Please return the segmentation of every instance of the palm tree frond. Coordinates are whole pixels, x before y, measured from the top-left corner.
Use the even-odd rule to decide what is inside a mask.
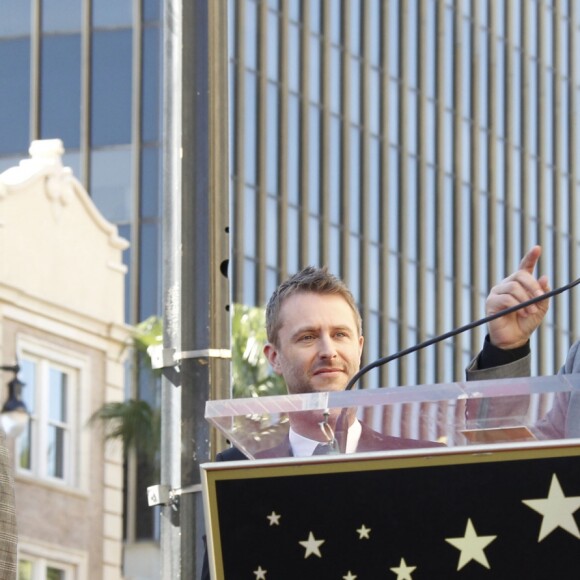
[[[89,420],[91,424],[99,421],[104,425],[106,433],[106,440],[121,440],[124,444],[126,450],[132,447],[136,449],[138,453],[151,457],[155,456],[159,447],[158,441],[160,432],[160,414],[158,409],[154,409],[144,400],[130,399],[126,401],[106,403],[93,414]]]

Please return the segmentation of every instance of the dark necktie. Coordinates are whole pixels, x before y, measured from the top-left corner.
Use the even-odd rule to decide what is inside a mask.
[[[319,443],[315,448],[313,454],[314,455],[327,455],[331,453],[332,451],[331,445],[327,443]]]

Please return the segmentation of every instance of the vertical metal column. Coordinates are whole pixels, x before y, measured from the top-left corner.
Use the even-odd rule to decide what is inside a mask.
[[[398,24],[399,28],[398,49],[399,67],[398,104],[399,110],[398,139],[400,146],[398,154],[398,218],[398,253],[397,274],[399,283],[397,300],[398,304],[398,349],[405,348],[409,345],[409,267],[410,244],[408,234],[409,204],[408,196],[409,180],[409,148],[408,121],[410,108],[409,103],[409,4],[402,4],[400,8]],[[409,378],[409,360],[403,358],[397,361],[398,374],[397,385],[407,385]]]
[[[321,247],[320,256],[322,263],[329,264],[331,249],[330,205],[331,201],[331,171],[330,166],[332,114],[330,105],[331,99],[331,32],[330,27],[332,6],[330,0],[326,0],[321,3],[320,82],[320,100],[321,104],[320,129],[320,152],[314,161],[320,163],[319,171],[321,203],[320,207],[322,224],[321,235]],[[311,195],[317,195],[306,188],[307,178],[305,172],[311,171],[310,164],[305,166],[302,159],[311,155],[306,136],[306,128],[303,124],[301,143],[301,158],[302,175],[300,201],[301,211],[300,222],[301,239],[300,246],[300,264],[308,264],[309,247],[310,241],[308,231],[308,201],[306,191]],[[303,50],[301,54],[302,61],[301,66],[304,73],[306,70],[305,63],[309,60],[307,51]],[[304,94],[306,100],[312,87],[303,85]],[[333,203],[337,203],[337,199],[332,199]]]
[[[500,270],[498,266],[498,259],[502,246],[497,239],[498,207],[498,193],[497,176],[498,172],[497,153],[498,118],[496,98],[497,90],[497,48],[496,43],[497,35],[497,3],[487,3],[487,9],[489,26],[487,51],[488,67],[488,101],[487,105],[488,113],[487,162],[488,160],[487,182],[489,190],[487,208],[488,217],[487,238],[488,268],[487,273],[486,288],[490,288],[507,273],[505,267]]]
[[[133,100],[131,126],[132,157],[131,162],[131,202],[133,217],[130,233],[132,267],[130,268],[128,280],[130,297],[129,301],[130,305],[129,319],[132,324],[138,324],[140,317],[139,282],[142,265],[141,256],[142,249],[141,244],[141,145],[142,128],[141,124],[142,106],[142,97],[141,86],[142,82],[143,44],[143,36],[142,9],[141,2],[133,1],[133,8],[134,17],[132,47],[133,54],[132,71],[132,88]],[[137,534],[137,499],[141,490],[138,489],[138,464],[137,451],[133,446],[127,449],[126,470],[126,541],[133,544],[136,540]],[[135,351],[132,358],[130,388],[130,399],[139,399],[139,369],[138,356]]]
[[[536,89],[538,94],[536,115],[537,131],[537,158],[534,177],[537,181],[537,202],[536,213],[538,217],[536,225],[537,243],[542,246],[544,259],[540,263],[538,267],[538,274],[548,273],[551,284],[555,283],[550,274],[550,263],[554,256],[549,254],[553,247],[550,243],[550,233],[547,228],[549,212],[547,204],[553,201],[548,194],[547,175],[545,161],[548,157],[547,118],[551,118],[551,112],[548,108],[547,92],[549,88],[546,77],[547,59],[549,53],[546,17],[547,9],[540,3],[536,7],[537,13],[537,85]],[[536,347],[537,370],[539,375],[545,375],[551,372],[548,368],[548,357],[546,351],[550,343],[548,333],[548,327],[553,320],[553,307],[548,312],[543,322],[535,333]]]
[[[470,315],[471,319],[475,320],[481,316],[481,305],[482,281],[485,277],[482,272],[481,254],[482,234],[480,200],[482,195],[481,188],[481,177],[486,167],[482,167],[481,156],[481,148],[485,146],[481,136],[481,118],[482,109],[481,88],[484,73],[481,63],[481,40],[479,31],[481,24],[481,11],[474,12],[470,27],[470,42],[471,86],[470,93],[471,125],[469,136],[469,154],[471,158],[469,179],[470,185],[470,195],[469,208],[471,228],[471,243],[469,271],[469,277],[471,282]],[[476,332],[470,332],[470,352],[476,353],[481,347],[484,332],[480,329]]]
[[[233,234],[232,260],[234,261],[232,269],[233,273],[233,294],[240,303],[244,294],[244,288],[251,282],[246,282],[245,267],[246,246],[245,241],[245,218],[246,196],[246,159],[252,152],[246,154],[246,150],[244,138],[246,133],[246,116],[248,76],[246,69],[246,37],[240,32],[245,26],[238,24],[246,22],[246,0],[238,0],[232,7],[231,17],[235,19],[236,31],[233,50],[234,55],[232,64],[234,71],[231,91],[233,100],[233,113],[232,162],[233,167],[232,190]]]
[[[563,262],[561,239],[562,232],[566,231],[563,210],[567,205],[564,200],[564,191],[562,175],[564,166],[563,135],[562,123],[567,121],[563,121],[563,92],[565,73],[560,66],[555,66],[552,78],[550,90],[552,94],[552,162],[554,167],[551,177],[551,195],[553,207],[552,233],[553,257],[553,273],[551,277],[551,283],[556,287],[565,284],[569,276]],[[553,343],[551,347],[553,354],[552,366],[547,367],[547,372],[557,372],[561,363],[560,359],[567,349],[564,332],[566,325],[565,321],[569,314],[569,308],[565,307],[565,300],[556,300],[551,303],[552,314],[554,321]],[[551,36],[552,40],[552,57],[554,63],[561,63],[565,40],[560,30],[562,19],[562,3],[558,0],[554,4]]]
[[[428,202],[430,194],[428,180],[427,146],[429,137],[428,114],[429,101],[428,96],[428,77],[429,59],[427,38],[428,20],[428,13],[426,3],[421,3],[419,7],[417,43],[418,67],[418,124],[417,139],[418,143],[417,186],[417,260],[418,265],[417,274],[417,297],[418,343],[427,340],[428,317],[432,315],[428,310],[428,289],[429,246],[430,242],[427,235],[428,227]],[[416,357],[417,382],[423,384],[427,382],[427,373],[426,355],[425,351],[420,351]]]
[[[570,178],[568,182],[567,193],[569,200],[568,230],[571,237],[569,260],[569,270],[571,279],[577,276],[579,251],[578,246],[578,239],[579,225],[575,217],[578,213],[579,204],[576,193],[576,188],[578,181],[579,170],[576,162],[578,149],[578,137],[575,130],[569,130],[567,144],[568,149]],[[577,18],[578,6],[572,2],[569,8],[569,19],[568,26],[569,42],[568,49],[569,77],[567,86],[568,96],[568,106],[567,117],[572,127],[578,127],[578,107],[575,97],[578,80],[578,69],[576,63],[578,44],[578,36],[573,25]],[[569,338],[570,342],[579,336],[580,329],[578,324],[579,318],[579,308],[576,300],[570,298],[569,303],[570,311]]]
[[[309,229],[309,201],[311,197],[319,196],[324,200],[323,181],[321,176],[319,187],[320,191],[311,191],[309,176],[312,171],[312,166],[317,163],[320,158],[320,153],[315,159],[310,137],[310,113],[309,109],[312,105],[310,81],[311,68],[321,67],[320,62],[311,63],[310,45],[311,21],[309,8],[303,9],[299,51],[300,65],[300,93],[299,158],[299,181],[300,231],[305,233],[299,237],[304,239],[299,242],[300,250],[300,265],[310,264],[309,255],[309,247],[311,243]],[[290,50],[296,50],[296,46],[289,46],[290,42],[289,2],[285,2],[283,15],[285,40],[285,58],[281,61],[284,74],[284,86],[289,88],[289,60]],[[328,264],[328,221],[322,212],[327,211],[327,206],[322,200],[321,205],[321,245],[320,258],[322,264]],[[283,103],[286,111],[289,110],[289,95],[286,89]],[[288,147],[289,138],[287,126],[285,133],[281,133],[284,145]],[[285,202],[287,208],[288,196],[288,186],[284,184]],[[286,275],[288,269],[281,269],[282,277]],[[320,139],[320,150],[324,145],[324,141]],[[322,176],[323,170],[319,170],[319,175]],[[288,120],[288,112],[284,118]]]
[[[227,3],[210,0],[193,0],[182,4],[182,107],[181,278],[181,344],[183,357],[181,365],[181,481],[180,521],[181,535],[181,574],[184,579],[197,578],[202,564],[204,524],[201,493],[184,493],[200,482],[199,465],[210,458],[210,428],[204,417],[205,405],[208,398],[229,398],[230,359],[214,358],[212,351],[230,348],[229,287],[227,276],[229,253],[228,139],[227,40]],[[208,356],[190,354],[201,352]]]
[[[462,43],[462,17],[458,8],[454,13],[453,32],[453,69],[452,78],[453,102],[453,141],[454,145],[452,155],[453,179],[453,208],[452,213],[453,235],[453,247],[452,251],[453,267],[453,304],[452,309],[453,327],[459,327],[462,323],[464,296],[463,287],[465,276],[463,264],[463,257],[467,249],[465,242],[465,206],[463,196],[463,181],[469,177],[462,174],[462,161],[465,144],[462,137],[462,122],[464,114],[462,98],[463,83],[462,54],[469,48]],[[464,362],[462,358],[463,342],[467,337],[459,335],[454,339],[453,352],[453,377],[461,377],[464,371]]]
[[[382,226],[380,234],[381,250],[379,275],[380,293],[380,308],[382,315],[380,334],[380,352],[388,352],[393,349],[389,338],[390,325],[390,302],[389,275],[390,253],[389,238],[387,227],[391,219],[389,203],[390,196],[395,194],[389,188],[390,173],[395,169],[389,166],[390,155],[389,138],[389,109],[392,105],[389,93],[390,78],[389,71],[390,48],[389,43],[389,7],[382,3],[380,10],[381,45],[380,49],[381,71],[380,88],[381,92],[380,107],[380,134],[382,135],[380,157],[380,222]],[[380,385],[389,386],[387,364],[380,369]]]
[[[173,349],[177,352],[181,351],[181,323],[180,314],[181,292],[181,144],[181,31],[182,25],[181,6],[182,0],[165,0],[164,7],[163,88],[163,122],[164,126],[163,159],[163,217],[162,238],[164,325],[163,347]],[[161,434],[160,483],[170,489],[178,489],[181,485],[181,387],[177,387],[164,377],[161,386]],[[173,506],[162,506],[160,531],[161,565],[161,578],[180,578],[180,535],[179,520]]]
[[[278,161],[278,186],[279,190],[278,223],[278,234],[279,238],[277,264],[279,274],[282,278],[286,277],[289,267],[288,259],[289,253],[289,244],[294,243],[289,234],[289,206],[288,185],[289,167],[288,160],[289,98],[288,89],[289,67],[288,57],[289,49],[289,8],[287,0],[281,4],[281,12],[279,28],[280,32],[279,47],[280,45],[279,70],[279,103],[278,138],[280,151]],[[304,37],[309,38],[309,25],[304,21],[301,42],[302,46],[307,45]],[[301,86],[304,87],[304,80],[301,80]],[[304,64],[301,69],[304,76]],[[305,116],[301,115],[301,124]],[[303,47],[300,55],[304,54]]]
[[[204,417],[205,403],[209,398],[228,398],[230,388],[230,360],[213,357],[214,352],[229,350],[230,340],[228,264],[229,260],[229,179],[227,130],[228,116],[226,3],[209,0],[165,0],[165,97],[164,218],[164,289],[165,311],[164,349],[173,351],[179,364],[180,387],[176,387],[164,379],[162,403],[162,466],[161,483],[174,490],[180,490],[179,501],[163,508],[161,547],[162,551],[162,578],[197,578],[202,566],[204,525],[199,465],[211,458],[212,447],[209,426]]]
[[[341,270],[339,274],[350,287],[354,281],[351,269],[351,255],[352,251],[350,237],[353,228],[351,216],[350,203],[351,196],[355,193],[351,191],[351,157],[359,153],[353,151],[350,127],[351,111],[351,92],[350,81],[351,77],[350,54],[352,49],[350,24],[348,16],[351,12],[350,5],[350,0],[343,0],[340,19],[341,23],[341,39],[340,90],[341,94],[340,103],[340,156],[341,162],[340,199],[341,211],[340,216],[342,228],[340,238],[341,249],[340,266]],[[336,3],[332,10],[337,10]]]

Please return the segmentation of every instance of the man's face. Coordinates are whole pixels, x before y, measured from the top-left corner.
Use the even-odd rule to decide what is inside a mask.
[[[290,296],[283,302],[280,312],[281,326],[278,335],[278,345],[266,344],[264,351],[275,373],[282,375],[290,394],[342,390],[359,368],[364,339],[358,332],[355,315],[347,302],[339,295],[302,292]]]

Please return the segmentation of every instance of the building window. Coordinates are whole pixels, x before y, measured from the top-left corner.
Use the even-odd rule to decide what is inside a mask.
[[[74,580],[77,576],[73,567],[69,566],[65,566],[59,563],[52,562],[44,558],[33,558],[25,557],[20,559],[18,567],[18,580]]]
[[[18,574],[18,580],[79,580],[87,577],[87,553],[66,549],[50,544],[31,542],[26,539],[21,539],[19,547]]]
[[[26,386],[23,388],[22,397],[30,413],[30,419],[27,431],[16,440],[16,467],[18,475],[27,475],[55,483],[75,487],[80,487],[79,475],[80,469],[79,463],[84,436],[82,431],[81,384],[86,373],[84,360],[65,353],[52,351],[48,348],[30,344],[20,347],[19,362],[21,369],[21,377]]]

